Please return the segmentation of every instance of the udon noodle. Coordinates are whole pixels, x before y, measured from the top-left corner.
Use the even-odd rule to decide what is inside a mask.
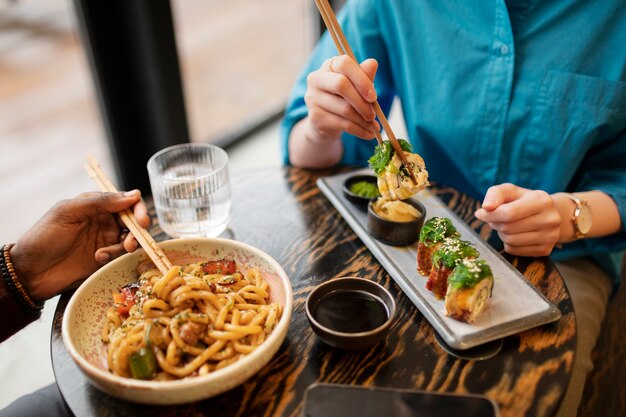
[[[195,263],[183,267],[175,266],[163,276],[156,268],[142,273],[138,281],[122,288],[120,294],[114,294],[115,305],[108,310],[106,321],[102,334],[102,341],[109,345],[107,357],[109,369],[117,375],[142,379],[168,380],[206,374],[227,366],[255,350],[270,334],[280,319],[282,308],[279,303],[269,303],[269,290],[268,283],[257,269],[248,269],[244,274],[237,272],[234,261],[219,261]]]

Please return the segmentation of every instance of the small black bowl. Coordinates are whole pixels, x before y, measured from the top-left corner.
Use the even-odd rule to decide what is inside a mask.
[[[370,175],[365,174],[361,175],[354,175],[349,177],[344,181],[343,186],[343,193],[346,198],[352,203],[364,210],[366,210],[371,197],[364,197],[354,193],[350,190],[351,186],[359,182],[365,181],[374,185],[377,186],[377,177],[374,175]]]
[[[306,313],[311,327],[318,337],[328,345],[343,349],[362,349],[370,347],[377,343],[385,336],[394,318],[396,306],[393,298],[387,290],[376,282],[361,278],[353,277],[346,277],[329,280],[319,285],[307,296],[305,304]]]
[[[367,226],[369,234],[378,240],[386,244],[394,246],[409,246],[417,241],[426,216],[426,208],[419,202],[411,199],[403,200],[404,203],[410,204],[416,208],[421,214],[416,220],[405,222],[398,222],[385,219],[376,214],[373,208],[373,204],[378,199],[372,199],[368,205],[368,221]]]

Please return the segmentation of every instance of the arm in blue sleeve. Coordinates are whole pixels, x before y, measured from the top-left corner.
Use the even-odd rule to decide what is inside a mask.
[[[585,239],[568,245],[569,249],[589,253],[606,253],[624,251],[626,247],[626,131],[618,137],[591,150],[586,156],[573,183],[573,189],[577,191],[585,191],[598,190],[604,192],[614,200],[619,210],[621,221],[621,230],[617,233],[605,237]]]
[[[348,0],[337,17],[359,63],[368,58],[375,58],[379,64],[375,82],[379,103],[384,112],[388,115],[395,93],[392,86],[388,55],[377,17],[376,4],[375,0]],[[281,125],[281,147],[284,164],[289,165],[288,144],[289,136],[294,125],[309,114],[303,98],[307,88],[306,79],[309,73],[320,68],[325,60],[338,54],[330,36],[326,31],[320,40],[296,82],[288,100],[283,121]],[[344,149],[341,164],[350,165],[364,165],[374,149],[375,141],[367,142],[347,134],[343,134],[342,138]]]

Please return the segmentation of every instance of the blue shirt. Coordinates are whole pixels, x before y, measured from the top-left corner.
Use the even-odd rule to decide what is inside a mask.
[[[626,247],[626,10],[622,1],[595,1],[573,0],[543,1],[499,0],[482,4],[457,0],[422,1],[408,0],[349,0],[339,15],[340,23],[359,62],[374,57],[379,63],[375,84],[381,106],[387,114],[395,96],[401,101],[408,134],[415,151],[424,158],[431,179],[448,185],[481,200],[489,186],[506,182],[530,189],[541,189],[547,192],[601,190],[611,196],[619,207],[623,228],[617,235],[578,241],[552,253],[554,260],[590,255],[618,280],[621,253]],[[281,133],[284,162],[288,164],[287,140],[293,125],[308,114],[303,97],[306,88],[306,74],[320,67],[325,59],[338,54],[330,36],[324,34],[289,97]],[[377,141],[366,141],[344,134],[342,164],[365,165]]]

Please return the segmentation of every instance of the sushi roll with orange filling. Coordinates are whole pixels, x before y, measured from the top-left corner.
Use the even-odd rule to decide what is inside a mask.
[[[445,297],[448,286],[448,278],[456,266],[465,259],[477,258],[479,255],[478,251],[468,242],[455,237],[444,239],[439,249],[434,253],[432,263],[433,263],[429,277],[425,287],[429,290],[432,291],[436,298],[441,299]]]
[[[426,276],[430,273],[432,266],[432,259],[434,254],[440,247],[445,238],[456,237],[460,236],[450,219],[441,217],[434,217],[425,222],[421,229],[417,251],[417,269],[419,274]]]
[[[494,283],[493,275],[490,267],[484,260],[470,259],[465,259],[456,266],[448,279],[448,286],[445,299],[446,314],[454,319],[469,323],[473,323],[476,319],[486,307],[488,303],[488,299],[491,297]]]

